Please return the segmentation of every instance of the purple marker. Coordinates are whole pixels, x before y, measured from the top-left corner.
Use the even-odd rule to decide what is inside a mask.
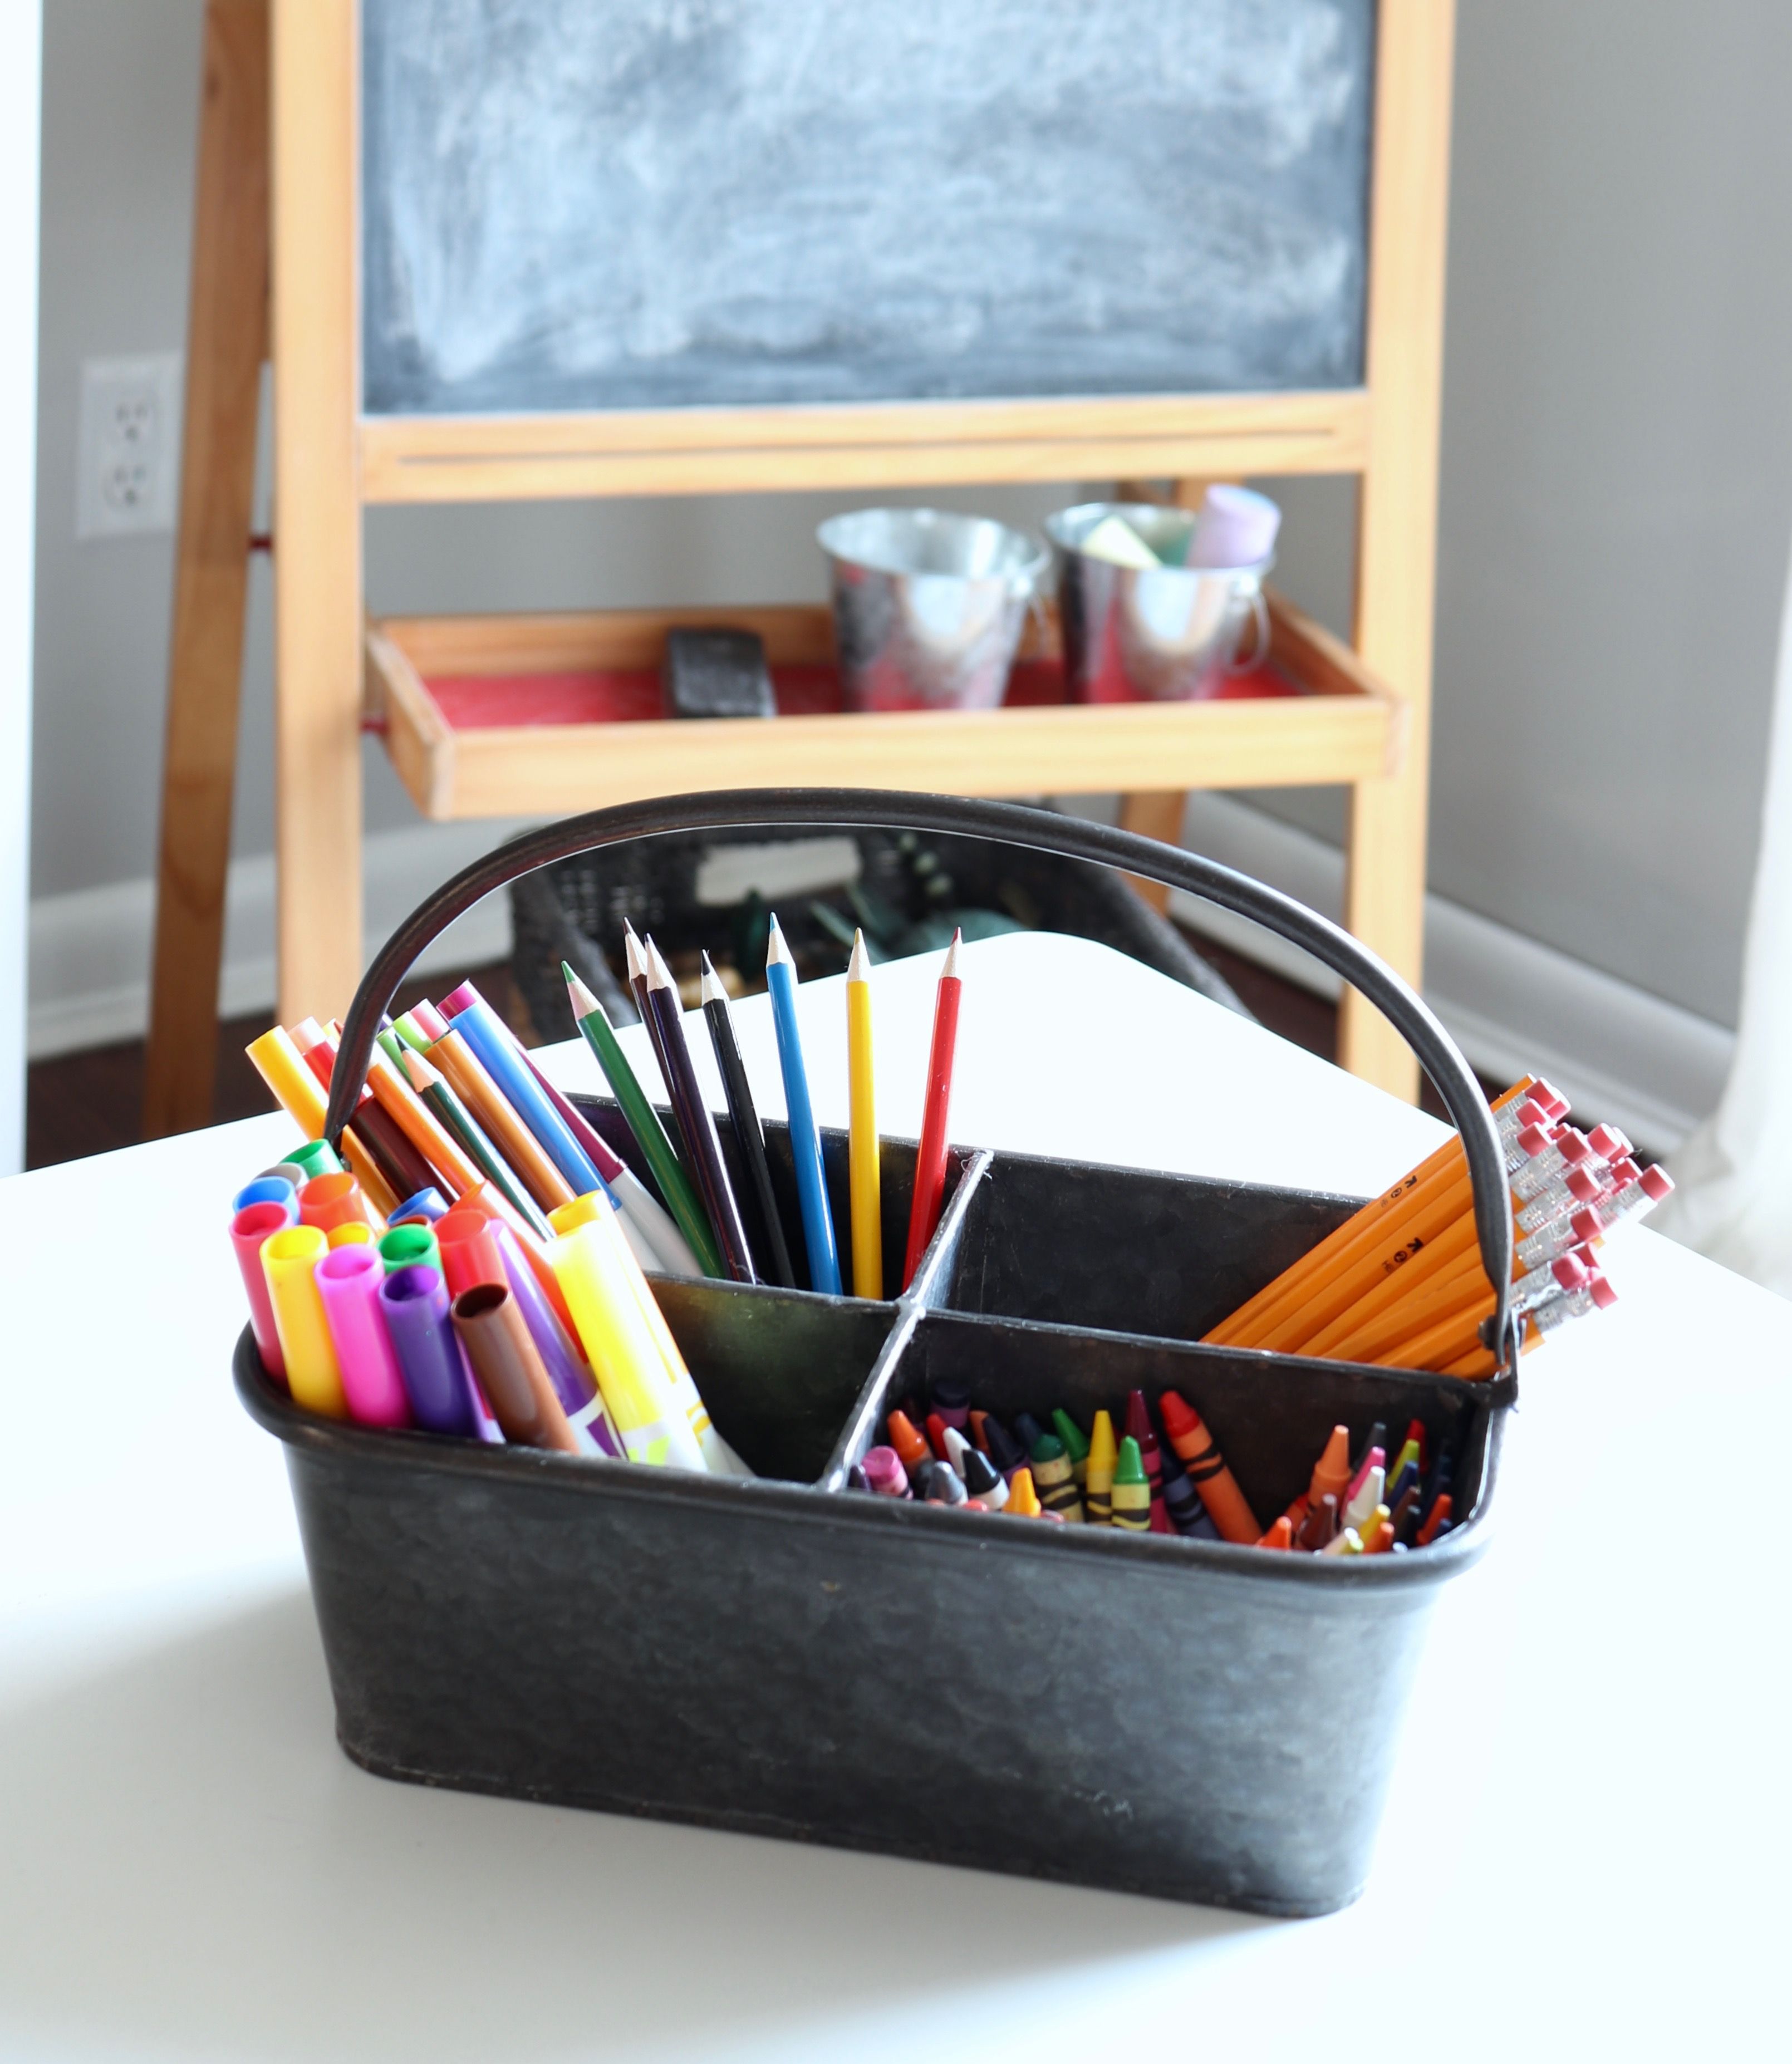
[[[912,1493],[902,1462],[894,1448],[882,1445],[871,1448],[865,1455],[862,1466],[869,1487],[876,1494],[898,1499],[912,1499]]]
[[[449,1297],[440,1270],[419,1263],[401,1268],[384,1279],[377,1294],[415,1422],[429,1431],[481,1438],[472,1382],[449,1315]]]
[[[496,1243],[515,1304],[536,1347],[559,1402],[576,1434],[596,1453],[621,1459],[624,1451],[612,1428],[594,1377],[543,1293],[511,1228],[500,1219],[486,1221]]]
[[[350,1415],[359,1424],[402,1428],[413,1423],[404,1384],[380,1306],[378,1290],[385,1278],[383,1264],[373,1245],[364,1242],[332,1248],[317,1262],[314,1272]]]

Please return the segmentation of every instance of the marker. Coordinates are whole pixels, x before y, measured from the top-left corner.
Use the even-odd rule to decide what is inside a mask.
[[[378,1301],[378,1292],[385,1274],[378,1254],[369,1244],[350,1244],[332,1248],[315,1264],[314,1273],[337,1365],[349,1415],[359,1424],[404,1428],[414,1423],[399,1369]]]
[[[486,1222],[502,1264],[503,1276],[567,1421],[583,1446],[596,1453],[623,1458],[624,1449],[609,1420],[599,1389],[567,1317],[564,1320],[543,1286],[514,1231],[502,1219]],[[716,1465],[705,1448],[705,1458]]]
[[[1112,1526],[1124,1530],[1143,1533],[1150,1529],[1151,1490],[1137,1441],[1129,1434],[1120,1440],[1112,1481]]]
[[[1071,1458],[1077,1487],[1081,1491],[1086,1481],[1089,1441],[1071,1415],[1061,1408],[1053,1409],[1051,1416],[1053,1430],[1063,1442]]]
[[[434,1226],[442,1268],[451,1300],[478,1284],[503,1284],[507,1280],[502,1260],[491,1232],[491,1222],[475,1209],[461,1208],[446,1215]]]
[[[457,1293],[450,1308],[453,1322],[483,1392],[508,1443],[575,1454],[584,1451],[565,1416],[513,1297],[505,1284],[482,1281]]]
[[[965,1457],[964,1480],[968,1501],[980,1502],[983,1508],[993,1512],[1004,1509],[1010,1496],[1009,1486],[982,1450],[971,1449]]]
[[[368,1222],[369,1213],[357,1178],[347,1173],[323,1175],[310,1179],[298,1193],[300,1223],[326,1232],[336,1226],[356,1221]]]
[[[511,1104],[463,1036],[453,1026],[430,1046],[426,1058],[440,1073],[542,1211],[551,1211],[578,1194]]]
[[[849,1152],[852,1260],[854,1295],[878,1300],[884,1295],[880,1144],[876,1111],[870,965],[862,930],[856,930],[846,982],[850,1102]]]
[[[320,1171],[308,1171],[293,1160],[286,1159],[272,1165],[260,1172],[260,1179],[277,1178],[289,1182],[295,1193],[309,1177],[310,1173]]]
[[[288,1212],[287,1223],[298,1223],[297,1185],[283,1177],[264,1175],[257,1177],[243,1187],[231,1200],[231,1214],[232,1217],[258,1203],[273,1203],[280,1205]]]
[[[766,972],[785,1097],[789,1136],[795,1168],[811,1288],[835,1295],[842,1294],[842,1286],[819,1135],[814,1117],[797,1020],[796,971],[793,961],[774,914],[771,919]]]
[[[294,1402],[307,1410],[339,1420],[349,1417],[340,1371],[314,1270],[329,1250],[325,1232],[319,1227],[301,1224],[272,1232],[261,1246],[260,1256],[289,1390]]]
[[[267,1277],[262,1264],[261,1251],[267,1240],[290,1225],[284,1205],[268,1201],[246,1207],[232,1215],[229,1235],[249,1304],[251,1327],[262,1364],[271,1378],[284,1388],[286,1385],[285,1366]]]
[[[387,1275],[402,1268],[421,1264],[441,1268],[441,1255],[434,1232],[430,1223],[414,1221],[394,1226],[378,1240],[377,1251]]]
[[[881,1445],[867,1450],[862,1466],[869,1487],[874,1494],[900,1500],[913,1498],[906,1469],[894,1448]]]
[[[1041,1518],[1043,1510],[1037,1496],[1030,1469],[1023,1467],[1016,1470],[1008,1486],[1008,1500],[1003,1510],[1010,1514],[1028,1518]]]
[[[439,1268],[414,1264],[385,1276],[377,1289],[381,1308],[416,1424],[434,1433],[469,1438],[480,1438],[479,1415],[474,1401],[471,1377],[450,1318],[447,1290]]]
[[[963,984],[958,972],[958,954],[963,933],[956,932],[946,953],[938,984],[928,1065],[921,1140],[918,1149],[903,1277],[904,1289],[910,1284],[938,1224],[942,1206],[947,1171],[947,1139],[955,1057]]]
[[[1183,1463],[1224,1540],[1253,1545],[1263,1533],[1206,1426],[1180,1394],[1171,1389],[1160,1394],[1159,1414],[1171,1445]]]
[[[1043,1509],[1059,1514],[1068,1523],[1081,1526],[1084,1522],[1084,1506],[1076,1486],[1073,1465],[1063,1443],[1055,1433],[1043,1433],[1031,1451],[1031,1473]]]
[[[418,1219],[431,1223],[446,1215],[450,1207],[438,1189],[431,1185],[403,1200],[391,1215],[390,1223],[399,1224]]]
[[[1114,1428],[1111,1415],[1104,1410],[1094,1414],[1085,1472],[1084,1494],[1087,1523],[1096,1526],[1112,1524],[1112,1488],[1117,1459],[1117,1449]]]

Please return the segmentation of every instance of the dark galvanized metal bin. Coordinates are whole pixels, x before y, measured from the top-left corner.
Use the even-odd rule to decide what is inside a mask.
[[[742,1482],[356,1428],[307,1416],[268,1380],[245,1329],[235,1373],[247,1409],[285,1443],[345,1749],[371,1771],[414,1780],[792,1837],[1294,1916],[1334,1909],[1363,1884],[1420,1640],[1439,1585],[1482,1554],[1510,1377],[1487,1384],[1197,1345],[1204,1332],[1348,1214],[1355,1200],[996,1153],[959,1153],[942,1225],[909,1294],[886,1304],[711,1282],[660,1282],[662,1304],[719,1428],[761,1476]],[[892,1401],[950,1377],[995,1411],[1116,1409],[1131,1388],[1178,1388],[1203,1416],[1265,1522],[1300,1492],[1330,1427],[1420,1420],[1457,1451],[1458,1530],[1421,1553],[1346,1561],[1177,1538],[1039,1525],[854,1495],[841,1488]],[[453,882],[399,933],[370,973],[347,1023],[330,1122],[338,1128],[380,1011],[418,946],[480,893],[528,866],[606,839],[696,824],[891,824],[1010,837],[1183,882],[1314,945],[1403,1026],[1463,1124],[1491,1280],[1510,1275],[1498,1139],[1467,1070],[1415,998],[1344,936],[1252,883],[1149,842],[1015,808],[926,798],[781,792],[691,798],[602,813],[528,836]],[[901,1254],[914,1150],[885,1143],[886,1253]],[[837,1214],[846,1223],[846,1141],[825,1141]],[[795,1217],[787,1138],[769,1127],[775,1182]],[[591,1117],[627,1158],[634,1150],[612,1107],[590,1103]]]

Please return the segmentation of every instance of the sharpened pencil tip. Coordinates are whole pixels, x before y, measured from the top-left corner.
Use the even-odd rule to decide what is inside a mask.
[[[957,930],[955,934],[947,952],[941,974],[942,980],[959,978],[957,964],[959,948],[962,942],[962,930]]]
[[[851,982],[868,982],[870,968],[870,963],[862,929],[855,929],[854,942],[847,973],[847,981]]]
[[[413,1090],[420,1092],[441,1080],[438,1071],[418,1053],[406,1047],[402,1055],[404,1069]]]
[[[648,982],[650,989],[676,990],[676,982],[668,966],[650,935],[645,942],[645,961]]]
[[[645,972],[639,941],[632,927],[625,921],[625,949],[628,978],[631,985],[644,978]]]
[[[582,1020],[595,1014],[603,1014],[607,1023],[607,1014],[602,1014],[602,1006],[595,995],[577,974],[563,963],[567,984],[569,1002],[575,1020]]]
[[[708,952],[704,952],[701,957],[701,975],[700,1003],[705,1006],[716,1002],[727,1002],[728,993],[717,974]]]
[[[770,917],[766,966],[781,965],[790,966],[794,971],[794,961],[774,912]]]

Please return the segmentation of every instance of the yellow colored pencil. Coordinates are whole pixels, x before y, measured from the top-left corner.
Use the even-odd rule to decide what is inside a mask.
[[[872,998],[870,982],[870,965],[861,930],[855,934],[846,987],[850,1085],[850,1183],[854,1294],[862,1298],[881,1299],[884,1293],[881,1212],[881,1167],[874,1086]]]

